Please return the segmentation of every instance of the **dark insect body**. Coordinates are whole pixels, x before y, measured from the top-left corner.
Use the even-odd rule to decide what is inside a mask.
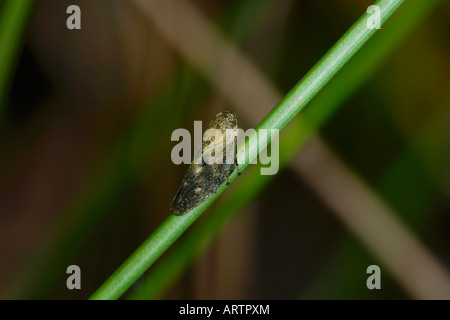
[[[230,183],[229,177],[237,167],[239,175],[240,173],[237,164],[237,134],[238,124],[236,115],[232,112],[226,111],[216,115],[215,119],[211,121],[208,129],[215,129],[220,131],[223,137],[222,141],[216,141],[214,136],[210,136],[208,141],[203,141],[201,150],[197,150],[195,154],[194,159],[188,170],[172,203],[170,210],[176,215],[184,215],[199,205],[215,193],[224,182]],[[203,154],[210,152],[214,157],[214,147],[219,147],[221,143],[223,159],[222,163],[213,163],[209,164],[204,161]],[[226,139],[226,133],[227,129],[231,129],[233,133],[233,139]],[[233,163],[226,163],[226,154],[233,154]]]

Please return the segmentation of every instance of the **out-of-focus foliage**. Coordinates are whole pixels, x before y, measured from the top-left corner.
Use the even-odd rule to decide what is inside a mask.
[[[16,67],[10,72],[9,83],[2,85],[0,67],[0,88],[11,88],[2,109],[0,149],[0,295],[8,297],[35,298],[87,298],[167,216],[169,206],[186,168],[170,162],[171,132],[180,126],[192,130],[192,120],[208,120],[219,111],[232,108],[207,80],[197,72],[147,18],[125,1],[89,0],[78,1],[82,14],[82,30],[70,31],[66,28],[66,9],[70,1],[39,0],[31,15]],[[450,155],[449,109],[450,47],[450,8],[448,2],[436,1],[440,5],[410,33],[402,34],[401,22],[396,30],[401,36],[384,37],[396,41],[402,40],[370,79],[343,101],[342,106],[326,124],[321,134],[343,160],[376,189],[434,254],[448,265],[450,249],[449,189]],[[188,270],[165,297],[170,298],[402,298],[407,296],[396,280],[383,271],[383,291],[369,291],[365,286],[367,264],[379,264],[361,243],[345,228],[302,180],[286,169],[239,215]],[[340,1],[205,1],[191,2],[283,91],[287,91],[299,80],[370,5],[371,1],[350,0]],[[65,268],[71,264],[79,264],[83,273],[83,291],[69,291],[65,287]],[[360,70],[373,67],[369,48]],[[408,27],[409,16],[400,11],[397,18]],[[0,17],[6,8],[5,0],[0,3]]]

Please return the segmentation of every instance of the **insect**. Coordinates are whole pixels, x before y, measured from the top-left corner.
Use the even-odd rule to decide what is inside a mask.
[[[222,139],[215,139],[215,137],[207,134],[212,130],[207,130],[203,140],[201,149],[196,151],[194,156],[194,160],[190,166],[172,203],[170,210],[176,215],[184,215],[196,207],[210,197],[226,180],[228,185],[230,182],[229,178],[236,168],[239,176],[240,172],[237,163],[237,144],[238,124],[236,114],[226,111],[218,114],[211,122],[208,129],[217,129],[222,135]],[[210,154],[214,157],[214,151],[216,147],[222,150],[222,163],[206,163],[203,155]],[[227,129],[231,129],[232,135],[233,139],[226,139],[227,135]],[[226,155],[233,154],[233,161],[226,161]]]

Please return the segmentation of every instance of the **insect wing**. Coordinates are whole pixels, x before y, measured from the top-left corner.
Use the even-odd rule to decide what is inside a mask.
[[[209,129],[219,129],[205,134],[204,141],[201,149],[196,150],[193,162],[189,168],[173,201],[171,207],[171,211],[176,215],[183,215],[195,208],[207,199],[218,190],[221,185],[227,180],[236,167],[236,138],[234,134],[227,134],[227,129],[232,129],[232,133],[237,127],[237,121],[234,114],[227,112],[218,115],[211,123]],[[221,163],[208,161],[209,164],[205,162],[205,155],[214,159],[219,159]],[[222,154],[214,155],[218,150],[222,151]],[[229,121],[230,114],[234,123]],[[221,134],[217,134],[218,130]]]

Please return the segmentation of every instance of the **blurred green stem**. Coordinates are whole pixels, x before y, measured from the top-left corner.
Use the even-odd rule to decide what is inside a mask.
[[[368,29],[366,20],[370,16],[365,12],[361,17],[341,38],[310,71],[261,122],[255,129],[277,129],[281,131],[329,81],[374,33],[377,29]],[[224,183],[218,191],[202,204],[184,216],[169,216],[158,228],[110,277],[91,297],[91,299],[118,299],[162,254],[203,212],[227,187]],[[375,3],[381,9],[381,23],[385,22],[396,9],[402,4],[404,0],[380,0]],[[246,143],[239,151],[245,150],[247,156],[250,161],[256,158],[260,150],[264,149],[270,141],[271,137],[266,140],[260,139],[257,144]],[[241,172],[248,166],[248,162],[240,165]],[[231,180],[236,177],[236,173],[232,173]]]
[[[5,0],[0,3],[0,54],[0,115],[6,101],[10,85],[10,79],[16,63],[18,59],[21,45],[22,36],[35,2],[34,0]]]

